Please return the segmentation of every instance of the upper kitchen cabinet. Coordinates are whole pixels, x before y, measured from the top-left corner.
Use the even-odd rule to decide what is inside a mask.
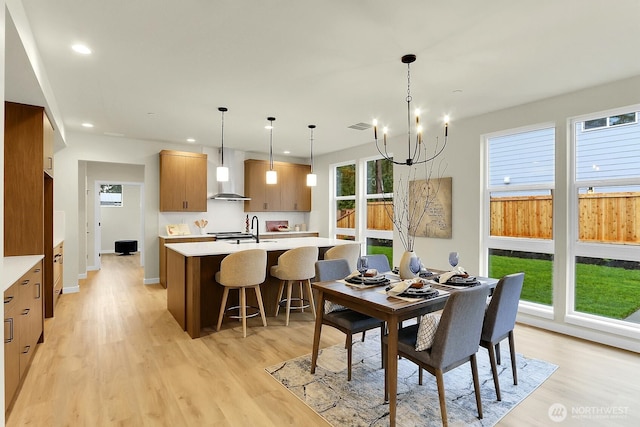
[[[167,150],[161,150],[160,155],[160,212],[207,212],[207,155],[205,154]]]
[[[49,176],[53,178],[54,172],[53,156],[54,142],[54,131],[46,114],[43,114],[43,169]]]
[[[278,183],[274,185],[266,185],[266,172],[269,168],[269,161],[250,159],[245,161],[245,196],[250,197],[251,201],[245,201],[244,212],[266,212],[311,211],[311,189],[306,186],[306,175],[311,170],[309,165],[274,162],[274,168],[278,175]]]

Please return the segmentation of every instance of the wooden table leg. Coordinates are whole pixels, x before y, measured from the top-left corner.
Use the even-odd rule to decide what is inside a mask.
[[[389,418],[391,427],[395,427],[396,423],[397,385],[398,353],[398,325],[397,318],[392,316],[388,321],[387,352],[387,367],[386,374],[389,396]]]
[[[311,374],[315,373],[316,366],[319,348],[319,344],[322,326],[322,321],[323,319],[325,300],[323,291],[319,291],[316,300],[316,313],[314,334],[312,354],[311,363]]]

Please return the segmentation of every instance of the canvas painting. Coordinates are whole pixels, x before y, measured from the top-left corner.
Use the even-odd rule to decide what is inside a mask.
[[[419,205],[428,207],[418,224],[415,231],[415,235],[419,237],[446,238],[452,238],[452,177],[445,177],[437,179],[421,180],[410,181],[409,188],[409,201],[411,206]]]

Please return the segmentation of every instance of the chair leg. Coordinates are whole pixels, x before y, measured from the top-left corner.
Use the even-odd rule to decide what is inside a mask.
[[[279,285],[278,295],[277,300],[277,304],[275,314],[276,318],[278,316],[280,305],[280,301],[282,300],[282,296],[284,289],[285,282],[286,281],[282,280]]]
[[[418,366],[418,372],[419,376],[418,379],[418,383],[421,387],[423,384],[423,371],[422,367]]]
[[[497,369],[496,360],[495,347],[492,345],[487,346],[489,355],[494,384],[497,398],[498,401],[501,401],[501,395],[499,382]]]
[[[217,324],[216,331],[220,331],[226,307],[227,299],[228,299],[229,289],[228,287],[224,287],[222,301],[218,318],[218,322]]]
[[[246,291],[245,287],[241,287],[240,290],[241,297],[240,298],[240,315],[242,320],[243,336],[245,339],[246,337],[246,325],[247,321],[246,314]]]
[[[287,292],[286,313],[286,326],[290,325],[289,324],[290,310],[291,306],[292,290],[292,281],[287,281]]]
[[[499,342],[495,344],[496,358],[498,366],[499,365],[501,365],[501,355],[500,346],[500,342]]]
[[[443,373],[441,369],[436,369],[435,373],[438,391],[442,422],[444,427],[448,427],[448,420],[446,407],[445,392],[443,376]]]
[[[384,402],[387,403],[389,402],[389,396],[387,378],[388,348],[384,343],[381,337],[382,347],[382,359],[384,371]]]
[[[364,331],[363,330],[362,335],[361,341],[363,342],[365,341],[365,337],[366,331]]]
[[[470,359],[474,386],[476,401],[478,412],[479,419],[483,419],[482,405],[480,391],[480,386],[479,382],[477,365],[476,354],[473,354]]]
[[[511,357],[512,371],[514,383],[514,385],[518,385],[517,374],[516,359],[516,355],[514,337],[513,331],[514,330],[510,331],[508,336],[509,340],[510,351]]]
[[[254,288],[256,295],[256,297],[260,312],[262,320],[263,326],[266,327],[267,325],[266,317],[260,288],[259,284],[258,286],[257,284]]]
[[[303,295],[304,297],[303,290],[303,285],[302,281],[298,281],[298,290],[300,298],[298,307],[303,314],[304,310],[304,302]]]
[[[352,338],[351,334],[348,334],[347,339],[348,337],[347,344],[347,356],[348,372],[348,376],[347,380],[349,381],[351,380],[352,366]]]
[[[310,279],[306,279],[306,286],[309,297],[309,302],[312,308],[312,311],[315,319],[316,316],[316,310],[313,292],[311,285]]]
[[[382,357],[381,364],[381,368],[384,368],[384,344],[383,339],[385,331],[385,328],[386,322],[382,324],[381,328],[380,337],[381,351]]]

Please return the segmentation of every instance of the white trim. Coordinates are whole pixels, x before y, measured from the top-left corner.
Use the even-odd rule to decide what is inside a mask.
[[[160,282],[159,277],[157,278],[144,278],[143,280],[143,284],[146,285],[150,285],[159,284]]]
[[[68,294],[75,293],[79,293],[80,291],[80,286],[78,285],[70,287],[63,287],[62,292],[63,295]]]
[[[82,273],[78,274],[78,280],[88,279],[87,278],[87,273],[85,272],[86,273]]]

